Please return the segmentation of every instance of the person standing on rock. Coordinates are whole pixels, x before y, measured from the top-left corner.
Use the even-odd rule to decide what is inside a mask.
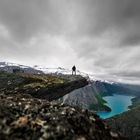
[[[76,76],[76,69],[75,64],[72,68],[72,75],[75,74]]]

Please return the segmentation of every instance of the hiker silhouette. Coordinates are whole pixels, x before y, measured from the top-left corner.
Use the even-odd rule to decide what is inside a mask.
[[[76,76],[76,69],[75,64],[72,68],[72,75],[75,74]]]

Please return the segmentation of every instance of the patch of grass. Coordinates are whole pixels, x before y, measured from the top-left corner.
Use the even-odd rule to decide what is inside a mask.
[[[96,99],[97,98],[99,104],[104,105],[104,103],[107,103],[98,92],[97,94],[95,94]]]

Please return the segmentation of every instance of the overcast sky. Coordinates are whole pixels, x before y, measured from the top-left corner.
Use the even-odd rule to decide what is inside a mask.
[[[74,64],[82,71],[105,75],[108,76],[117,76],[119,80],[126,79],[139,81],[140,77],[140,5],[140,0],[0,0],[0,61],[7,61],[30,65],[45,65],[48,67],[57,67],[59,66],[69,68]]]

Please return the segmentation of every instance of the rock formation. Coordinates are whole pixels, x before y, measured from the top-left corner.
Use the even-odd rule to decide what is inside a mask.
[[[119,133],[115,133],[111,131],[97,115],[86,110],[83,110],[76,108],[59,104],[57,104],[44,100],[40,99],[36,99],[31,96],[27,94],[18,94],[18,93],[13,95],[11,94],[7,95],[3,94],[0,94],[0,139],[3,140],[26,140],[24,139],[31,140],[29,139],[36,140],[125,140],[125,138],[121,136],[120,135]]]

